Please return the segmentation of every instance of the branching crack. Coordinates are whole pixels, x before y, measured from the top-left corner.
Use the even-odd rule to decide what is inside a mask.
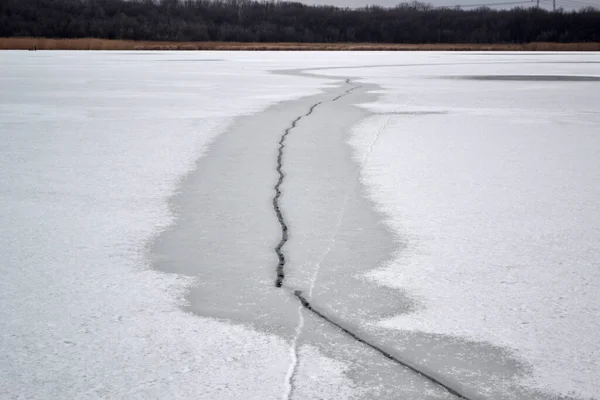
[[[284,132],[280,139],[279,144],[276,169],[279,176],[276,185],[274,186],[275,194],[272,201],[275,212],[282,231],[281,239],[275,248],[275,251],[278,257],[277,275],[275,285],[277,287],[281,287],[285,278],[285,273],[284,269],[285,261],[285,257],[282,250],[289,237],[288,232],[288,227],[285,221],[279,202],[281,195],[281,186],[283,183],[285,176],[282,169],[283,157],[283,153],[285,146],[285,140],[291,130],[295,128],[297,124],[300,120],[309,116],[313,113],[314,109],[320,105],[322,101],[312,104],[307,113],[296,118],[292,123]]]
[[[282,235],[280,240],[275,249],[278,259],[278,265],[276,271],[276,275],[275,287],[282,287],[285,277],[285,257],[282,250],[289,237],[288,228],[279,203],[281,195],[281,189],[285,176],[282,169],[285,144],[286,138],[289,134],[297,125],[299,121],[311,115],[317,107],[323,103],[323,100],[312,105],[309,109],[307,113],[296,118],[288,128],[284,132],[279,140],[279,144],[276,169],[279,176],[274,188],[275,194],[272,201],[275,212],[282,231]],[[345,91],[345,92],[331,100],[333,102],[338,100],[360,87],[357,85]],[[350,79],[346,79],[346,84],[351,84]]]
[[[361,86],[355,86],[349,89],[345,92],[343,94],[339,95],[330,101],[334,102],[345,96],[349,94],[353,91],[359,88]],[[346,79],[346,84],[350,84],[350,79]]]
[[[311,115],[317,107],[323,103],[322,101],[314,104],[310,107],[307,113],[296,118],[284,132],[279,140],[279,144],[276,169],[278,173],[278,179],[274,187],[275,195],[273,198],[273,206],[282,231],[281,238],[275,249],[278,259],[278,265],[276,271],[276,277],[275,286],[279,288],[283,285],[285,278],[285,256],[283,253],[283,248],[288,240],[289,236],[289,230],[282,212],[280,204],[280,199],[282,194],[281,189],[285,176],[283,172],[283,160],[285,145],[285,141],[290,132],[296,127],[299,121]],[[300,305],[298,309],[298,324],[290,350],[291,363],[286,378],[286,390],[284,396],[285,400],[291,399],[293,395],[295,378],[300,364],[300,357],[298,351],[298,343],[303,330],[304,324],[303,307]],[[334,102],[349,94],[360,86],[353,86],[340,95],[330,101]],[[346,84],[351,84],[350,79],[346,79]]]
[[[419,368],[406,361],[401,360],[393,355],[374,344],[364,339],[338,323],[332,320],[320,311],[316,310],[307,299],[302,296],[302,292],[299,290],[295,290],[294,294],[298,299],[303,307],[322,319],[334,326],[355,340],[369,347],[395,363],[407,368],[420,375],[432,382],[442,387],[452,394],[461,399],[468,400],[470,399],[455,389],[444,383],[435,377],[423,371]]]
[[[301,291],[292,289],[294,295],[300,302],[298,311],[299,321],[290,349],[291,363],[286,378],[286,390],[283,396],[284,400],[290,400],[294,392],[294,382],[300,362],[300,357],[298,351],[298,344],[304,325],[303,309],[312,313],[332,325],[358,342],[374,350],[395,363],[409,369],[417,374],[438,385],[457,397],[466,400],[471,400],[446,383],[407,361],[402,360],[365,339],[334,321],[321,312],[315,309],[303,295]],[[275,192],[272,202],[281,230],[281,238],[275,249],[278,259],[275,286],[280,289],[283,285],[285,278],[285,257],[282,250],[289,238],[289,230],[281,209],[280,200],[282,194],[281,187],[284,181],[285,175],[283,171],[283,160],[286,138],[297,125],[299,121],[311,115],[314,111],[323,101],[312,104],[307,113],[296,118],[284,132],[279,140],[279,144],[276,169],[279,176],[274,188]],[[365,162],[380,134],[383,129],[383,126],[377,133],[364,156],[361,163],[361,167]],[[361,86],[356,85],[329,101],[334,102],[349,94]],[[351,80],[346,78],[346,84],[351,84]],[[385,122],[384,126],[388,124],[389,119]]]

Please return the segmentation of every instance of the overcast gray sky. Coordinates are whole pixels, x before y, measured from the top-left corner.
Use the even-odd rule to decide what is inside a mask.
[[[437,6],[453,6],[460,5],[467,9],[473,5],[490,5],[490,8],[510,8],[520,6],[528,7],[535,5],[535,2],[524,0],[525,1],[513,0],[429,0],[431,1],[422,0]],[[311,4],[344,6],[353,7],[362,7],[368,4],[375,4],[390,7],[404,1],[392,0],[300,0],[304,3]],[[556,7],[567,10],[578,9],[588,6],[592,6],[596,8],[600,8],[600,0],[556,0]],[[540,0],[540,7],[551,10],[553,6],[552,0]],[[410,0],[405,1],[410,3]]]

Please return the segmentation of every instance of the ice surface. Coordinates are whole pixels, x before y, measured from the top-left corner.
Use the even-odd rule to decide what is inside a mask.
[[[600,90],[598,83],[542,80],[461,81],[442,79],[446,76],[481,75],[510,75],[600,76],[598,65],[562,63],[569,56],[539,56],[538,62],[520,63],[521,56],[513,56],[508,64],[493,63],[501,57],[488,56],[484,59],[492,65],[448,65],[441,67],[390,67],[373,70],[368,80],[388,89],[381,102],[365,106],[380,115],[371,117],[355,128],[352,143],[360,160],[377,130],[382,131],[362,174],[372,198],[388,218],[387,222],[403,245],[393,262],[370,276],[382,284],[404,289],[424,306],[417,311],[384,320],[381,325],[402,330],[450,335],[510,348],[532,367],[533,374],[526,384],[564,395],[596,398],[600,389],[600,251],[600,209],[597,202],[600,197],[600,116],[598,109]],[[598,60],[598,55],[590,55],[585,60]],[[454,56],[463,61],[468,56]]]
[[[596,398],[599,391],[599,243],[599,83],[584,79],[598,75],[599,54],[421,53],[166,53],[2,52],[0,58],[0,246],[2,252],[0,290],[0,398],[282,398],[290,363],[290,337],[287,329],[262,329],[270,322],[295,321],[296,313],[273,320],[285,307],[257,311],[240,325],[190,314],[194,304],[184,304],[190,286],[203,287],[189,265],[176,265],[170,275],[150,269],[149,246],[179,217],[180,224],[193,211],[193,202],[168,201],[194,179],[191,171],[203,164],[208,189],[236,156],[216,161],[210,145],[239,125],[241,115],[257,114],[259,122],[247,134],[281,123],[262,113],[267,107],[339,87],[340,79],[310,78],[268,72],[291,69],[378,85],[379,102],[362,92],[363,111],[351,112],[352,102],[331,106],[298,129],[288,161],[289,187],[298,198],[283,198],[302,240],[289,248],[293,270],[289,281],[302,287],[324,249],[328,252],[313,296],[325,310],[348,318],[357,329],[391,347],[427,362],[443,352],[442,372],[479,383],[478,392],[503,399],[502,390],[516,384],[571,396]],[[436,387],[428,388],[318,320],[306,319],[294,398],[364,398],[397,385],[415,398],[444,398]],[[352,173],[339,168],[351,155],[332,140],[324,143],[336,154],[317,153],[305,160],[302,149],[319,149],[318,137],[342,128],[351,133],[355,162]],[[256,204],[261,207],[262,170],[267,160],[245,161]],[[239,251],[270,240],[273,231],[266,227],[249,238],[237,237]],[[382,211],[396,240],[396,254],[386,266],[389,236],[377,226]],[[578,76],[585,81],[556,80],[506,81],[507,76]],[[515,375],[494,375],[494,363],[513,366],[515,356],[528,368],[515,367]],[[374,114],[351,129],[343,124],[367,113]],[[436,347],[420,346],[422,335],[435,335]],[[272,155],[259,141],[251,147],[264,157]],[[332,187],[348,190],[325,196],[328,178]],[[301,213],[311,208],[316,228],[311,232],[310,219]],[[367,252],[360,247],[371,240],[381,240]],[[261,213],[249,211],[248,228]],[[510,356],[488,348],[489,344],[510,351]],[[244,303],[226,312],[241,315]],[[313,192],[300,192],[311,178]],[[360,272],[382,266],[368,278]],[[318,230],[339,227],[339,235]],[[500,78],[484,80],[462,79],[475,76]],[[352,211],[344,216],[339,199]],[[358,196],[365,185],[369,199]],[[272,250],[260,247],[254,257]],[[202,296],[188,298],[202,305]]]
[[[162,232],[153,244],[151,253],[159,270],[197,276],[197,284],[190,292],[188,309],[198,315],[222,318],[286,338],[290,344],[284,398],[312,398],[317,390],[324,398],[334,398],[356,387],[351,397],[357,399],[395,399],[399,396],[419,400],[448,399],[449,393],[404,367],[400,367],[370,348],[358,342],[303,308],[292,291],[305,288],[310,301],[318,299],[318,307],[333,305],[336,316],[342,315],[344,324],[363,323],[366,319],[346,318],[346,309],[374,316],[374,308],[381,303],[371,296],[368,310],[354,299],[356,279],[351,278],[355,271],[366,272],[390,254],[393,244],[370,206],[356,189],[358,174],[345,141],[351,126],[366,115],[351,103],[365,97],[368,87],[355,90],[351,96],[339,97],[355,86],[343,83],[318,95],[276,105],[259,114],[240,118],[212,143],[210,152],[196,162],[196,169],[183,180],[178,194],[170,201],[181,217],[177,223]],[[312,108],[311,116],[299,120],[286,138],[282,162],[284,175],[281,202],[284,218],[290,229],[290,240],[284,248],[286,262],[283,288],[275,285],[277,259],[274,249],[282,234],[273,208],[274,184],[277,180],[276,165],[278,144],[283,132],[300,116]],[[336,260],[346,247],[348,236],[355,241],[364,239],[356,252],[347,252],[346,260],[353,257],[358,263],[344,265],[343,275],[330,263],[331,257],[322,260],[319,274],[315,273],[315,259],[329,247]],[[346,387],[334,389],[340,380],[322,369],[324,355],[332,365],[343,365]],[[347,213],[354,216],[352,226],[364,234],[360,237],[347,233],[346,223],[335,228],[336,222]],[[378,293],[402,294],[371,283]],[[336,290],[325,295],[322,288],[332,283]],[[397,308],[403,301],[395,301],[383,306]],[[316,349],[321,357],[312,356]],[[323,391],[331,387],[330,395]]]
[[[171,62],[169,53],[128,54],[118,53],[37,53],[3,52],[0,56],[0,130],[1,134],[0,179],[0,247],[2,251],[0,294],[0,332],[0,398],[240,398],[280,398],[287,361],[287,346],[283,340],[220,322],[193,317],[178,308],[191,280],[150,271],[144,253],[147,242],[172,221],[167,201],[182,175],[191,169],[210,141],[227,127],[236,115],[261,111],[270,104],[316,92],[323,81],[268,75],[269,63],[256,59],[253,63],[229,61],[200,62],[216,56],[206,53],[176,57],[197,58],[199,62]]]

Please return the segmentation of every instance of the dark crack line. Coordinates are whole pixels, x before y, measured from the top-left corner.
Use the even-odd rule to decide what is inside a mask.
[[[296,118],[288,128],[284,132],[279,141],[279,144],[276,169],[279,175],[277,183],[274,187],[275,191],[275,195],[272,201],[275,212],[282,231],[282,236],[280,241],[275,248],[275,251],[278,257],[277,276],[275,284],[276,287],[281,287],[285,278],[284,268],[285,264],[285,257],[282,251],[282,249],[288,240],[288,227],[283,216],[279,202],[281,195],[281,186],[284,180],[285,175],[282,170],[283,154],[285,146],[285,140],[291,130],[295,128],[298,122],[302,119],[311,115],[316,107],[323,103],[323,100],[312,105],[307,113]]]
[[[455,396],[461,399],[470,400],[469,398],[462,394],[457,390],[442,382],[440,380],[405,361],[399,359],[393,355],[374,344],[360,337],[356,334],[329,318],[321,312],[315,309],[306,298],[302,297],[302,291],[298,290],[294,290],[294,294],[298,299],[304,308],[337,328],[355,340],[369,347],[395,363],[407,368],[430,381],[442,387]]]
[[[331,100],[333,102],[334,102],[345,96],[349,94],[353,91],[359,88],[361,86],[355,86],[351,88],[347,90],[347,91]],[[346,84],[350,84],[350,79],[346,79]]]
[[[353,91],[359,88],[361,86],[356,86],[348,90],[343,94],[336,97],[337,98],[332,99],[332,102],[334,102],[345,96],[349,94]]]
[[[283,171],[283,160],[286,138],[297,125],[299,121],[311,115],[317,107],[325,101],[321,101],[311,105],[307,113],[296,118],[284,132],[279,140],[279,144],[276,169],[279,176],[277,182],[274,187],[275,193],[272,202],[282,233],[281,239],[275,248],[278,259],[278,263],[276,271],[277,276],[275,285],[278,289],[282,287],[285,279],[285,257],[282,250],[289,238],[289,230],[282,212],[280,204],[280,199],[282,194],[281,187],[284,181],[285,175]],[[433,383],[443,388],[453,395],[464,400],[472,400],[439,379],[406,361],[403,361],[374,344],[360,337],[314,308],[304,296],[303,298],[301,291],[292,289],[295,296],[300,302],[302,307],[340,330],[358,342],[374,350],[393,362],[408,369],[421,376]],[[289,391],[286,397],[291,398],[294,388],[294,383],[300,361],[297,352],[297,348],[294,348],[295,359],[291,374],[288,381]],[[347,95],[361,86],[357,85],[347,90],[343,93],[329,101],[334,102]],[[297,340],[302,329],[302,322],[299,326],[297,335],[294,340]],[[346,84],[351,84],[350,79],[346,79]]]
[[[279,140],[279,144],[276,169],[279,175],[277,183],[274,187],[275,193],[272,202],[282,233],[281,239],[275,248],[278,259],[278,265],[276,271],[276,279],[275,286],[279,288],[284,284],[285,274],[284,268],[285,264],[285,257],[282,250],[289,237],[288,228],[279,203],[280,198],[282,194],[281,189],[285,176],[282,166],[286,138],[289,134],[297,125],[299,121],[311,115],[316,108],[324,102],[320,101],[311,106],[307,113],[296,118],[292,123],[284,132]],[[355,86],[330,101],[333,102],[349,94],[361,86]],[[346,79],[346,84],[351,84],[350,79]]]
[[[280,204],[280,199],[282,194],[281,187],[284,181],[285,175],[283,171],[283,160],[286,138],[297,125],[299,121],[311,115],[317,107],[323,103],[323,100],[312,105],[309,109],[307,113],[296,118],[284,132],[280,138],[279,143],[276,169],[279,176],[274,188],[275,192],[272,202],[279,223],[281,228],[281,238],[275,249],[278,259],[278,263],[276,271],[276,276],[275,286],[278,288],[282,287],[285,277],[285,257],[282,250],[289,238],[289,230],[282,212]],[[300,320],[294,340],[291,348],[293,363],[291,366],[289,376],[286,378],[288,387],[285,397],[288,400],[292,398],[295,388],[295,381],[300,362],[300,357],[298,353],[297,343],[302,332],[304,321],[302,314],[302,309],[301,305],[298,310]],[[360,86],[356,85],[329,101],[334,102],[347,95]],[[351,84],[350,79],[346,79],[346,84]]]

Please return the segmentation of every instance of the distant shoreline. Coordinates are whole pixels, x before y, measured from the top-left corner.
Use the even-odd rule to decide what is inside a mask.
[[[211,41],[201,42],[142,41],[100,39],[96,38],[62,39],[38,38],[25,37],[27,38],[0,38],[0,50],[165,50],[194,50],[247,51],[600,51],[600,42],[572,43],[562,43],[540,42],[517,44],[480,44],[474,43],[454,44],[450,43],[428,44],[399,44],[377,43],[308,43],[216,42]]]

